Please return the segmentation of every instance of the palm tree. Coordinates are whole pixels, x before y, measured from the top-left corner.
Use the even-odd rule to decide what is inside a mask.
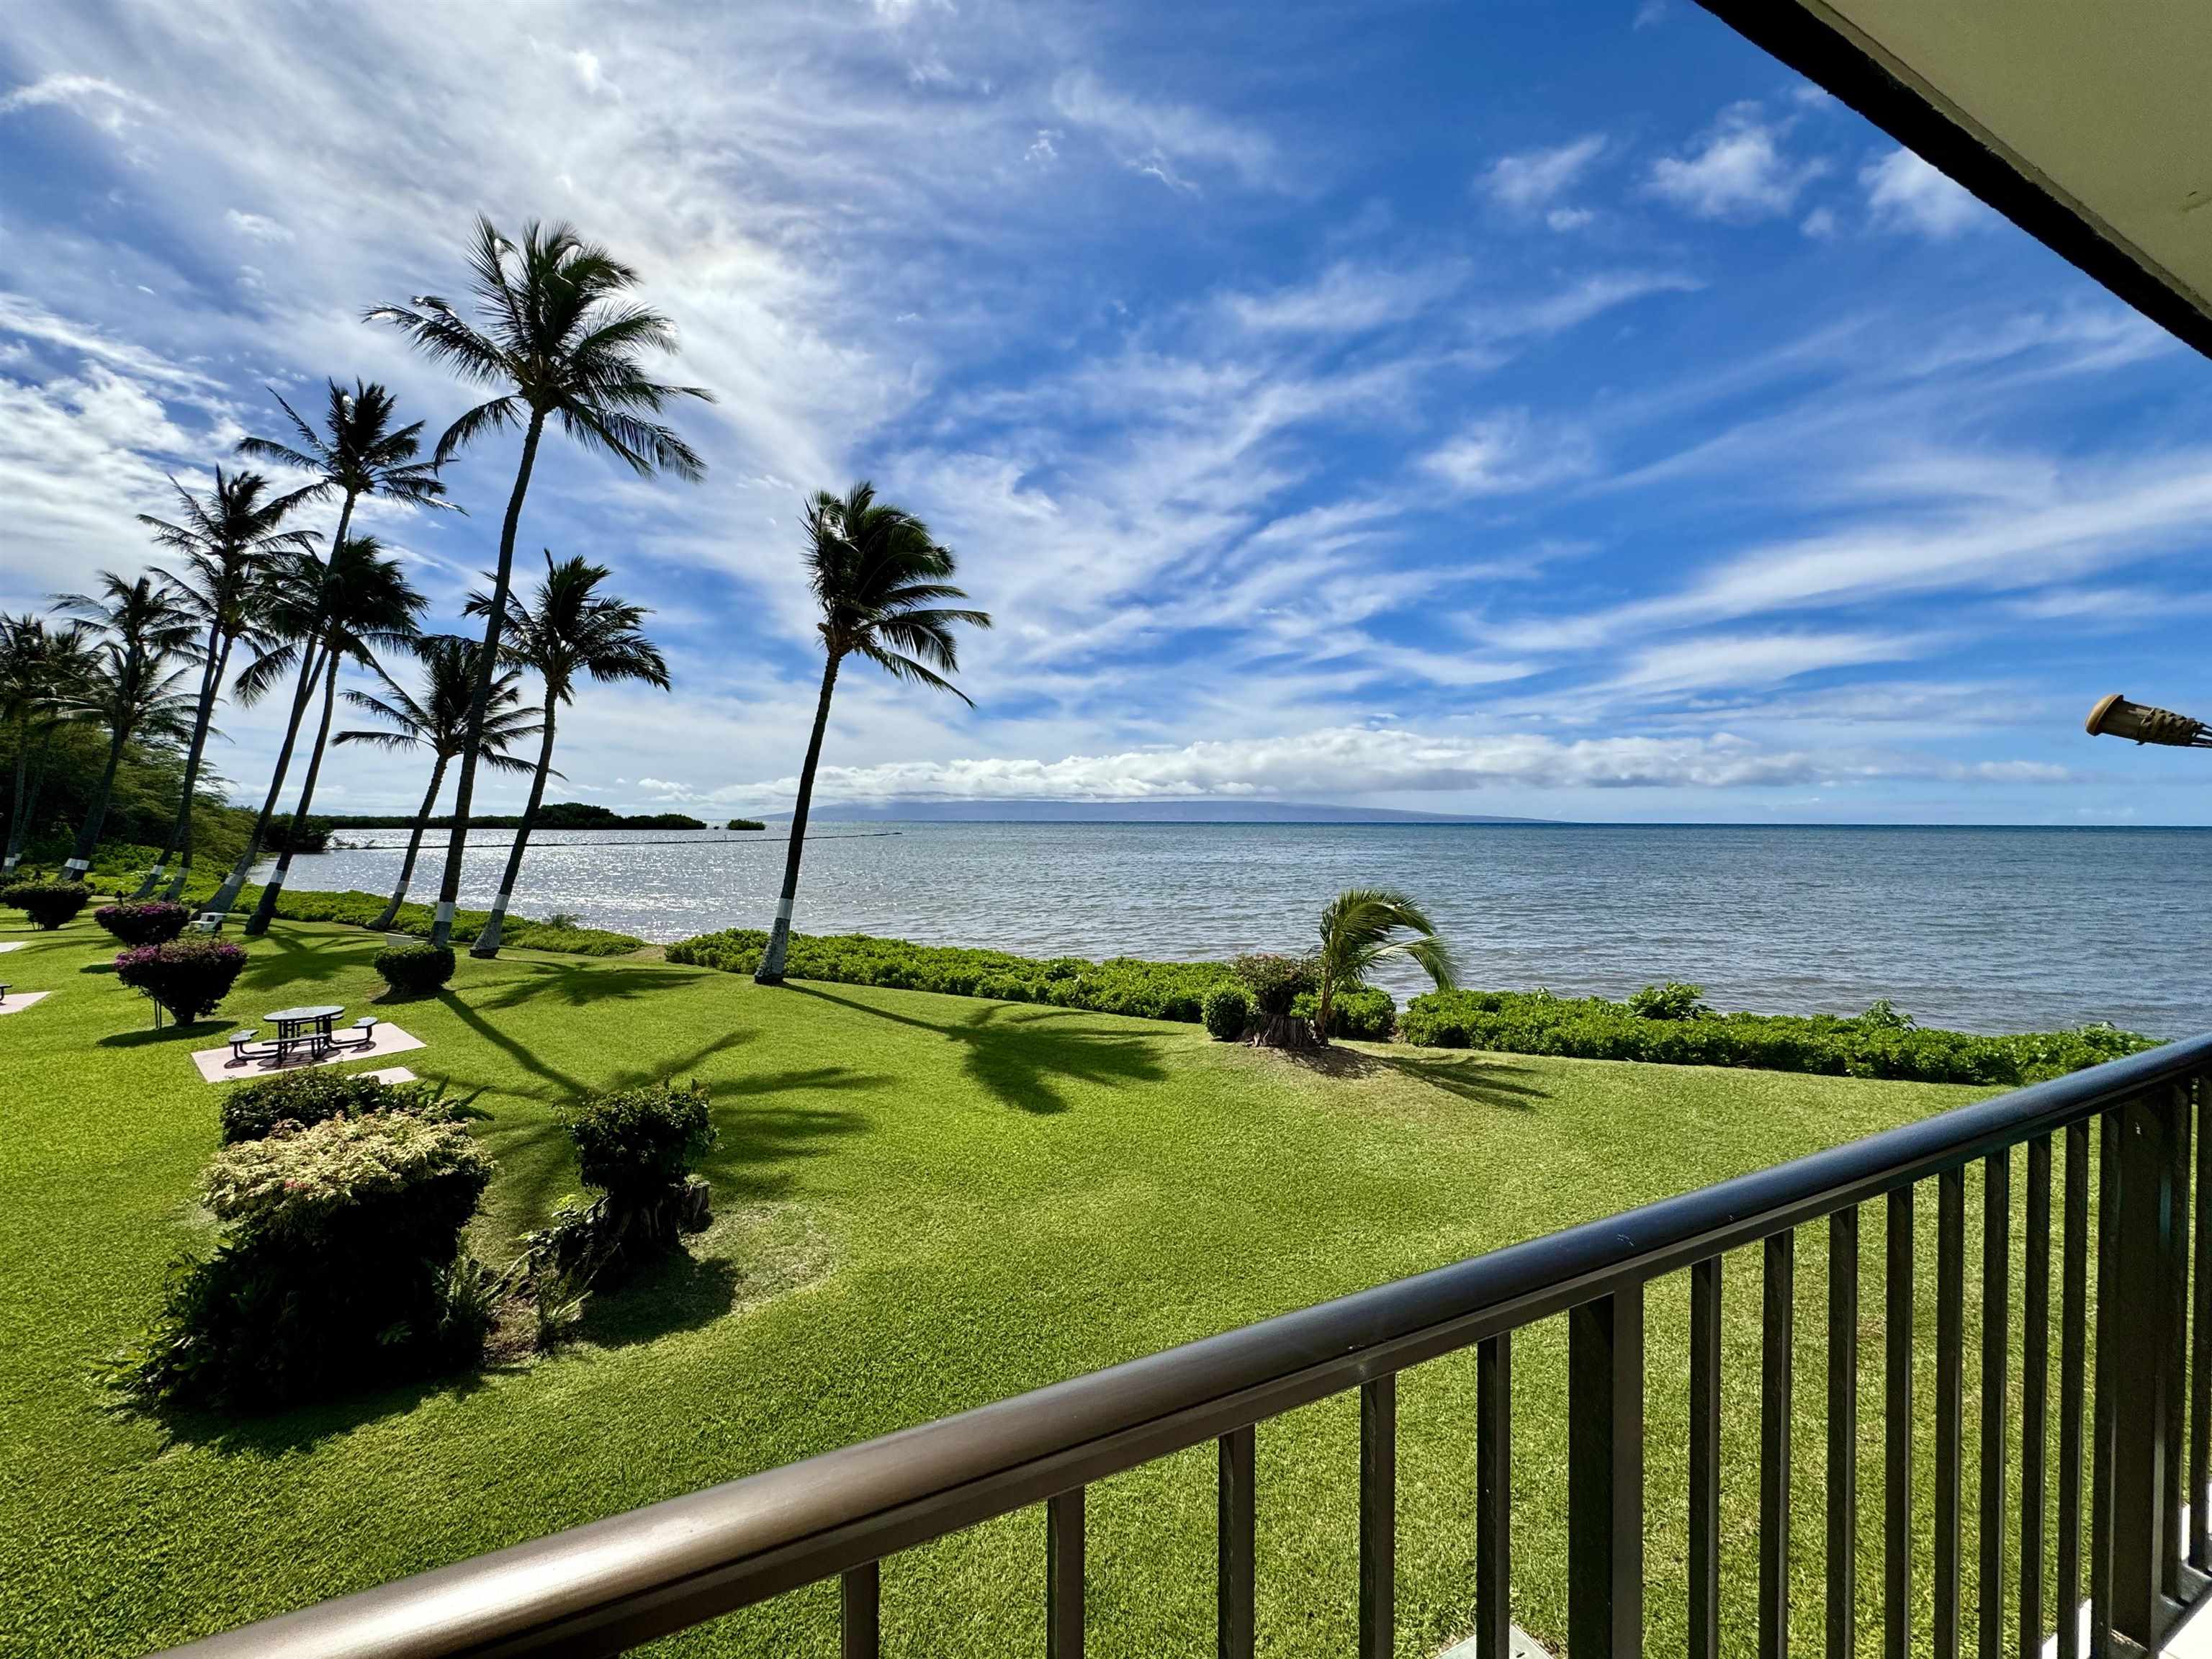
[[[557,562],[544,550],[547,574],[526,605],[510,595],[507,651],[509,659],[538,673],[544,686],[539,754],[530,793],[489,917],[471,950],[475,957],[495,957],[501,945],[504,920],[551,769],[558,706],[573,702],[574,682],[580,673],[603,682],[635,679],[665,690],[671,684],[661,653],[640,629],[647,610],[596,590],[611,572],[575,556]],[[480,614],[492,601],[481,594],[471,596],[468,614]]]
[[[755,975],[758,983],[781,983],[812,790],[840,665],[847,655],[859,655],[900,679],[968,697],[943,676],[957,671],[954,626],[991,627],[990,617],[977,610],[944,608],[942,602],[967,597],[951,583],[957,556],[933,540],[923,522],[895,506],[877,503],[871,483],[856,483],[843,499],[819,491],[804,510],[810,586],[823,616],[818,627],[826,656],[817,710],[793,810],[783,884],[771,937]]]
[[[451,761],[461,750],[474,684],[475,641],[453,635],[431,635],[416,641],[415,652],[422,666],[419,692],[410,692],[380,670],[384,696],[349,689],[342,694],[349,703],[389,724],[391,729],[348,729],[336,733],[336,744],[362,743],[394,750],[428,748],[434,760],[429,784],[412,825],[401,871],[386,908],[371,926],[377,932],[391,927],[407,896],[423,836]],[[511,744],[537,733],[539,726],[519,704],[520,671],[507,670],[496,678],[481,735],[481,763],[515,773],[530,769],[527,763],[506,752]]]
[[[167,669],[173,658],[197,656],[198,626],[190,607],[167,580],[149,573],[130,581],[103,571],[96,593],[58,595],[56,607],[87,621],[97,640],[95,672],[82,708],[106,726],[110,738],[105,767],[84,814],[64,875],[82,880],[90,866],[123,754],[134,737],[165,738],[182,735],[176,687],[185,671]]]
[[[168,859],[181,849],[182,858],[167,896],[173,900],[184,890],[191,866],[191,817],[205,745],[234,647],[252,624],[252,600],[274,556],[283,551],[308,552],[313,542],[309,534],[280,527],[295,498],[272,498],[265,477],[251,471],[227,476],[218,465],[213,490],[202,499],[171,478],[181,510],[181,524],[140,514],[159,544],[182,555],[181,569],[162,573],[204,630],[198,699],[185,759],[177,815],[162,850],[132,897],[143,899],[161,884]]]
[[[570,438],[615,457],[644,477],[665,469],[695,483],[703,476],[704,462],[676,432],[650,418],[678,396],[713,401],[707,390],[654,381],[641,368],[640,353],[676,349],[676,331],[666,317],[627,298],[639,275],[565,224],[526,223],[518,243],[479,217],[469,262],[478,326],[438,295],[416,296],[410,306],[373,307],[365,318],[400,326],[418,349],[466,380],[498,393],[462,415],[445,434],[436,453],[441,464],[491,430],[520,428],[522,449],[502,527],[470,720],[471,738],[462,750],[453,821],[432,943],[448,943],[473,799],[477,744],[505,624],[520,517],[545,424],[553,418]]]
[[[1320,921],[1320,947],[1313,962],[1319,988],[1316,1036],[1322,1044],[1328,1042],[1334,994],[1363,987],[1370,972],[1383,957],[1401,954],[1419,964],[1441,990],[1452,988],[1458,971],[1452,953],[1420,908],[1401,892],[1389,889],[1355,888],[1345,890],[1324,908]]]
[[[331,544],[335,550],[349,538],[350,520],[357,501],[374,496],[428,507],[443,504],[444,487],[436,477],[437,463],[419,461],[421,422],[393,429],[394,400],[380,384],[358,382],[351,394],[331,381],[325,428],[319,433],[280,396],[276,398],[300,438],[298,447],[258,436],[240,441],[240,453],[313,472],[313,480],[285,500],[291,502],[339,498],[339,514]],[[294,580],[275,600],[296,651],[282,659],[288,669],[295,655],[299,672],[284,736],[266,796],[244,849],[211,902],[212,909],[228,910],[258,858],[287,776],[298,733],[313,692],[323,620],[313,605],[301,611],[295,602],[309,585]],[[241,700],[252,701],[265,691],[282,672],[268,652],[255,665],[264,672],[251,690],[240,681]]]
[[[9,836],[0,874],[12,873],[21,861],[44,781],[46,755],[54,733],[85,705],[95,668],[90,633],[79,623],[50,629],[45,617],[25,614],[0,617],[0,723],[10,731],[15,759]]]
[[[320,571],[313,574],[313,592],[299,595],[295,605],[319,606],[324,619],[320,635],[322,707],[319,727],[284,845],[244,931],[251,938],[267,933],[308,816],[331,731],[339,668],[346,660],[378,673],[375,649],[410,644],[418,635],[416,619],[427,601],[408,581],[398,559],[387,556],[374,537],[353,537],[338,544]]]

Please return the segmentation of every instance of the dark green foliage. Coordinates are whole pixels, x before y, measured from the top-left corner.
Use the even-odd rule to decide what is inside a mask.
[[[709,827],[702,821],[678,812],[622,816],[604,806],[583,803],[557,802],[542,805],[532,827],[538,830],[700,830]],[[412,828],[413,817],[390,814],[312,816],[307,823],[322,830],[374,830]],[[469,820],[472,829],[513,829],[520,827],[520,815],[472,815]],[[451,829],[451,815],[440,815],[426,820],[430,828]]]
[[[165,943],[180,935],[191,914],[187,907],[158,901],[106,904],[95,912],[95,921],[102,928],[125,945],[134,946]]]
[[[2057,1076],[2156,1046],[2151,1039],[2100,1024],[2054,1033],[1986,1036],[1917,1028],[1884,1001],[1858,1018],[1771,1016],[1742,1012],[1690,1018],[1642,1018],[1626,1006],[1598,998],[1567,1000],[1548,994],[1462,990],[1425,994],[1410,1003],[1400,1027],[1403,1040],[1423,1046],[1480,1048],[1491,1051],[1965,1084],[2009,1085]]]
[[[401,996],[426,996],[443,988],[453,977],[456,964],[453,950],[425,944],[390,946],[378,952],[373,965],[392,991]]]
[[[1249,996],[1239,984],[1222,983],[1207,992],[1202,1005],[1202,1021],[1210,1035],[1218,1041],[1233,1042],[1242,1038],[1251,1020],[1252,1006]]]
[[[1207,991],[1231,976],[1224,964],[1210,963],[1171,963],[1119,957],[1098,963],[1070,957],[1045,961],[993,951],[927,946],[862,935],[811,936],[793,933],[786,972],[793,979],[891,987],[1195,1023]],[[666,960],[748,975],[757,968],[768,935],[758,930],[736,929],[696,937],[668,946]]]
[[[1272,1020],[1291,1014],[1297,999],[1316,990],[1315,967],[1310,959],[1270,953],[1254,953],[1239,956],[1231,964],[1234,974],[1249,992],[1261,1017]]]
[[[575,1146],[582,1182],[623,1206],[650,1201],[681,1182],[716,1141],[707,1091],[702,1085],[663,1084],[590,1096],[563,1111],[561,1119]]]
[[[328,850],[332,829],[328,821],[311,816],[301,823],[295,834],[295,827],[289,817],[274,817],[264,830],[263,849],[269,854],[317,854]]]
[[[1631,1013],[1644,1018],[1661,1020],[1686,1020],[1708,1017],[1712,1012],[1704,1001],[1702,987],[1671,980],[1663,984],[1648,985],[1631,995],[1626,1005]]]
[[[726,830],[738,831],[757,831],[764,830],[765,825],[763,822],[743,818],[732,818],[723,826]]]
[[[387,1084],[369,1074],[337,1073],[326,1067],[309,1067],[246,1082],[226,1090],[219,1110],[221,1140],[226,1145],[264,1138],[286,1121],[304,1127],[337,1117],[359,1117],[375,1113],[398,1113],[438,1121],[443,1109],[437,1090],[427,1083]]]
[[[459,1241],[494,1168],[461,1126],[386,1114],[341,1118],[234,1145],[220,1153],[202,1178],[202,1197],[224,1230],[212,1255],[173,1267],[161,1312],[143,1341],[118,1365],[118,1382],[144,1407],[264,1408],[470,1364],[480,1352],[490,1308],[478,1274],[455,1273]]]
[[[247,962],[246,951],[228,941],[204,935],[126,950],[115,958],[116,975],[122,983],[143,993],[181,1023],[191,1023],[210,1014],[228,994]]]
[[[1340,991],[1332,1001],[1329,1036],[1372,1041],[1388,1041],[1396,1026],[1397,1007],[1389,994],[1377,988],[1364,987],[1348,991]],[[1318,1015],[1318,994],[1301,993],[1291,1003],[1290,1012],[1296,1017],[1313,1021]]]
[[[19,882],[0,890],[0,904],[25,912],[37,928],[46,931],[55,931],[76,916],[93,896],[91,890],[81,882],[56,880]]]

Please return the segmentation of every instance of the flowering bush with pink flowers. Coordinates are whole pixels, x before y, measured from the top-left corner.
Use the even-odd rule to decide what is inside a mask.
[[[182,1024],[196,1021],[212,1012],[229,992],[246,963],[246,952],[235,944],[210,938],[191,938],[142,946],[122,952],[114,961],[118,977],[123,983],[142,991]]]

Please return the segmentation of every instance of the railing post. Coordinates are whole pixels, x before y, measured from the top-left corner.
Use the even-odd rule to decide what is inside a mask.
[[[1575,1659],[1639,1659],[1642,1630],[1644,1344],[1643,1287],[1636,1285],[1570,1310],[1569,1650]]]
[[[2170,1374],[2177,1345],[2169,1331],[2177,1302],[2169,1280],[2178,1254],[2174,1172],[2178,1127],[2170,1092],[2162,1091],[2118,1108],[2117,1207],[2111,1285],[2099,1285],[2100,1303],[2109,1297],[2108,1318],[2100,1319],[2100,1334],[2114,1345],[2111,1365],[2100,1364],[2100,1380],[2112,1382],[2114,1410],[2099,1413],[2112,1437],[2111,1535],[2099,1545],[2110,1552],[2112,1630],[2147,1651],[2156,1652],[2170,1624],[2172,1604],[2163,1594],[2170,1423],[2168,1395],[2179,1381]]]

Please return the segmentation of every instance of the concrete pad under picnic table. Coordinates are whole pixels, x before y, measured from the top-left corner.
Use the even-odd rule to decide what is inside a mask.
[[[375,1027],[374,1043],[361,1045],[347,1042],[317,1058],[299,1053],[280,1066],[272,1060],[252,1059],[242,1065],[234,1065],[232,1052],[228,1045],[194,1052],[191,1057],[205,1083],[245,1080],[299,1069],[391,1054],[423,1048],[426,1042],[386,1022]],[[248,1048],[267,1046],[259,1042]]]
[[[0,1015],[18,1012],[46,997],[51,993],[45,991],[27,992],[11,991],[0,1000]]]

